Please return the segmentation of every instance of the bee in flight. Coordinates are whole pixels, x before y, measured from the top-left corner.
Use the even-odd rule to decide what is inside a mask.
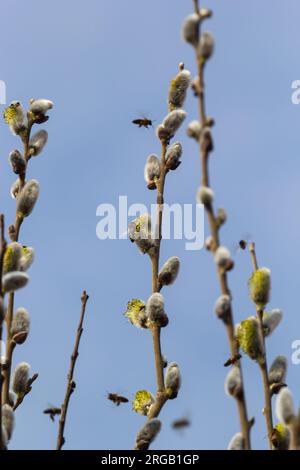
[[[119,395],[116,393],[108,393],[107,398],[109,400],[116,404],[118,406],[122,403],[128,403],[129,401],[126,397]]]
[[[177,430],[178,429],[182,429],[190,426],[191,424],[190,420],[187,418],[182,418],[177,420],[176,420],[172,422],[172,428]]]
[[[56,415],[60,415],[61,413],[61,408],[53,407],[55,406],[50,406],[50,407],[44,410],[43,413],[49,415],[50,419],[54,422],[54,419]]]
[[[131,122],[139,127],[139,128],[144,127],[148,129],[149,126],[153,127],[153,121],[147,118],[139,118],[134,120]]]

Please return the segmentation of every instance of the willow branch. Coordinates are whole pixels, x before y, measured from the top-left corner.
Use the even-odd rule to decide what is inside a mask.
[[[24,399],[26,395],[27,395],[31,392],[33,383],[38,377],[38,373],[35,373],[28,381],[26,387],[26,388],[23,394],[17,398],[16,402],[13,407],[14,412],[19,406],[20,406]]]
[[[6,247],[6,242],[4,233],[5,233],[4,219],[4,215],[2,213],[0,216],[0,250],[1,248],[0,257],[0,295],[2,302],[3,300],[2,283],[2,279],[3,261],[5,253]],[[2,431],[2,387],[3,383],[2,370],[2,352],[1,348],[2,344],[3,324],[1,318],[0,323],[0,379],[0,450],[3,450],[5,447],[3,440]]]
[[[248,418],[246,402],[242,372],[242,368],[240,362],[237,358],[239,357],[239,347],[235,338],[233,312],[231,308],[225,325],[230,349],[231,359],[240,370],[242,386],[241,396],[237,400],[237,404],[240,422],[241,430],[244,440],[244,447],[246,451],[251,448],[250,439],[250,426]],[[205,64],[198,53],[196,48],[196,58],[198,70],[199,89],[197,90],[199,111],[199,118],[202,129],[210,124],[207,118],[205,108],[205,94],[204,71]],[[214,211],[213,202],[205,207],[208,219],[211,234],[213,242],[213,252],[215,252],[220,245],[220,239],[219,232],[220,228]],[[202,172],[201,177],[201,186],[210,187],[209,176],[209,170],[208,163],[210,151],[206,148],[200,145],[200,159]],[[231,296],[226,272],[223,268],[217,267],[217,273],[222,294]],[[198,0],[194,0],[195,12],[200,15],[199,3]]]
[[[56,450],[61,450],[65,442],[64,433],[68,408],[69,404],[70,398],[76,386],[76,385],[73,379],[76,362],[77,358],[79,354],[79,349],[80,341],[83,330],[83,323],[85,315],[86,307],[87,302],[89,297],[84,290],[81,297],[81,303],[82,303],[80,319],[78,326],[77,331],[73,353],[72,353],[71,357],[69,370],[67,378],[67,386],[64,401],[61,408],[61,416],[59,421],[59,425]]]
[[[272,438],[273,429],[272,406],[271,401],[272,395],[269,382],[267,361],[266,354],[266,350],[265,337],[263,323],[263,309],[257,307],[256,311],[259,325],[259,330],[261,338],[262,346],[262,357],[259,362],[259,366],[261,371],[263,383],[264,393],[264,402],[265,400],[264,414],[267,428],[269,445],[270,449],[273,449]],[[249,244],[249,250],[251,257],[254,272],[258,270],[258,265],[255,247],[254,243]]]

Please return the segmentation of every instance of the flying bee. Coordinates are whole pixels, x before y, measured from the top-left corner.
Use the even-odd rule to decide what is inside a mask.
[[[126,397],[119,395],[116,393],[108,393],[107,398],[109,400],[116,404],[116,406],[118,406],[122,403],[128,403],[129,401]]]
[[[187,418],[181,418],[172,422],[171,427],[176,430],[185,428],[190,426],[191,424],[190,420]]]
[[[138,126],[139,128],[144,127],[148,129],[150,125],[152,128],[153,126],[153,121],[147,118],[140,118],[132,120],[132,123]]]
[[[45,409],[43,412],[45,414],[49,415],[50,419],[54,422],[55,418],[56,415],[60,415],[61,413],[61,408],[53,407],[55,406],[50,406],[50,407]]]

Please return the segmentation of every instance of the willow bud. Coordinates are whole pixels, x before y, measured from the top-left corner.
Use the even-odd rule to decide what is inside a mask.
[[[266,268],[260,268],[253,273],[248,283],[249,287],[250,296],[253,302],[260,308],[264,308],[269,301],[270,296],[271,284],[270,270]]]
[[[139,328],[147,328],[148,326],[148,318],[146,312],[146,306],[144,302],[142,300],[138,299],[133,299],[127,303],[127,310],[124,315],[126,316],[133,325]]]
[[[219,319],[223,320],[226,324],[226,322],[229,318],[231,309],[231,301],[229,296],[227,295],[221,295],[217,300],[215,304],[215,312]]]
[[[173,80],[171,80],[168,94],[168,99],[169,111],[173,111],[175,109],[182,108],[186,97],[187,90],[189,86],[191,75],[189,71],[184,69],[185,70],[181,70]]]
[[[147,302],[146,309],[146,311],[149,321],[154,324],[160,327],[164,327],[167,326],[169,320],[164,308],[164,301],[163,296],[159,293],[153,293],[149,298]]]
[[[42,116],[46,114],[48,110],[52,109],[54,104],[52,101],[45,99],[32,99],[30,102],[30,111],[35,115]]]
[[[7,293],[13,292],[21,288],[25,287],[29,280],[29,278],[27,274],[23,272],[19,271],[13,271],[3,275],[2,283],[4,292]]]
[[[234,397],[235,398],[240,398],[243,390],[242,386],[240,370],[237,366],[234,366],[229,372],[226,378],[225,383],[225,390],[226,394]]]
[[[128,227],[128,231],[129,237],[132,242],[135,242],[138,247],[143,254],[148,253],[151,257],[155,252],[156,248],[156,244],[154,239],[152,239],[151,226],[151,219],[150,215],[146,213],[141,215],[130,223]]]
[[[159,160],[157,156],[153,154],[148,157],[144,170],[144,177],[148,187],[151,190],[156,188],[156,184],[159,179],[160,175],[160,164]]]
[[[285,356],[280,355],[275,358],[275,359],[272,364],[269,371],[269,382],[271,386],[275,384],[281,384],[285,381],[287,370],[287,360]]]
[[[187,128],[187,133],[188,137],[194,138],[198,142],[201,134],[201,125],[199,121],[198,120],[194,120],[190,122]]]
[[[3,274],[5,274],[12,271],[18,271],[20,268],[20,261],[22,253],[22,247],[19,243],[15,242],[11,242],[6,248],[3,260]]]
[[[143,426],[138,433],[136,437],[136,449],[143,450],[147,450],[159,432],[161,428],[161,421],[155,418],[147,421],[146,422]]]
[[[48,138],[48,134],[46,130],[40,130],[34,134],[31,138],[29,142],[29,151],[31,156],[35,156],[39,155],[42,151],[47,142]]]
[[[27,116],[21,103],[17,101],[14,101],[4,110],[3,115],[5,120],[9,126],[11,131],[15,135],[22,135],[26,131],[27,125]]]
[[[244,442],[243,435],[239,432],[238,431],[232,438],[228,445],[227,450],[235,450],[240,451],[244,450]]]
[[[9,155],[9,161],[11,166],[14,173],[20,175],[24,174],[26,169],[26,163],[21,153],[17,150],[13,150]]]
[[[144,416],[147,416],[151,407],[154,402],[154,398],[150,392],[146,390],[140,390],[135,393],[135,398],[132,403],[134,411]]]
[[[196,47],[198,45],[199,39],[199,32],[200,18],[198,14],[194,13],[185,18],[185,19],[182,26],[182,36],[185,41],[191,44]]]
[[[23,309],[22,307],[17,309],[14,315],[11,327],[11,334],[13,338],[13,339],[17,344],[21,344],[25,342],[29,333],[30,325],[30,317],[28,312],[24,307]]]
[[[170,257],[166,262],[159,273],[158,277],[158,281],[160,285],[161,286],[173,284],[177,277],[179,271],[180,265],[180,261],[178,257]]]
[[[159,138],[163,137],[168,140],[172,138],[176,133],[180,127],[186,117],[186,112],[181,109],[175,109],[168,114],[163,121],[163,122],[159,127],[157,131],[157,134]]]
[[[34,249],[31,247],[23,246],[22,249],[22,255],[20,261],[20,270],[23,271],[27,271],[32,264],[34,260]]]
[[[286,425],[289,425],[294,418],[295,417],[294,408],[293,398],[291,393],[289,389],[287,388],[282,388],[279,393],[276,400],[276,415],[279,421]]]
[[[211,33],[207,32],[203,32],[200,39],[199,44],[199,54],[202,60],[205,61],[209,59],[212,55],[214,51],[214,39]]]
[[[201,129],[199,140],[201,148],[201,151],[206,154],[213,151],[214,147],[213,140],[210,128],[208,127],[203,127],[205,128]]]
[[[281,310],[279,309],[274,309],[269,312],[264,312],[263,316],[263,320],[264,334],[266,337],[271,335],[273,332],[277,327],[281,321],[283,315]]]
[[[14,392],[18,396],[22,396],[26,391],[29,378],[30,365],[27,363],[23,362],[19,364],[18,364],[15,369],[12,384],[12,388]]]
[[[226,221],[227,220],[227,216],[226,212],[224,208],[219,208],[217,212],[216,221],[218,227],[222,226]]]
[[[37,201],[39,193],[39,184],[37,180],[29,180],[25,185],[21,191],[18,195],[17,202],[17,210],[18,214],[22,217],[26,217],[30,215]]]
[[[13,433],[15,422],[13,409],[7,404],[3,404],[5,405],[2,405],[2,426],[3,426],[7,436],[8,442],[11,438]]]
[[[166,167],[170,170],[175,170],[181,163],[180,159],[182,155],[182,145],[178,142],[176,142],[168,147],[165,158],[166,162]]]
[[[171,363],[170,363],[167,369],[166,376],[166,393],[169,399],[174,399],[177,397],[181,384],[181,376],[179,368],[177,363],[173,362]]]
[[[204,186],[203,186],[199,188],[197,195],[197,202],[207,207],[212,205],[214,198],[214,193],[212,189],[208,187]]]
[[[229,270],[232,269],[233,265],[233,261],[232,261],[230,252],[227,248],[223,246],[219,246],[215,252],[214,257],[215,262],[218,267],[225,270]]]
[[[252,316],[245,320],[240,323],[237,328],[237,339],[239,344],[241,348],[250,358],[259,362],[263,356],[263,347],[259,329],[257,318]]]

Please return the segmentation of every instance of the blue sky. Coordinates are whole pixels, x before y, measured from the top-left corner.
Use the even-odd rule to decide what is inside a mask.
[[[0,79],[6,81],[8,102],[16,98],[25,104],[30,97],[53,99],[55,105],[48,123],[49,141],[43,154],[31,162],[28,176],[39,179],[42,193],[33,214],[22,227],[21,241],[36,248],[36,261],[30,272],[31,284],[17,295],[16,306],[28,307],[32,320],[31,336],[14,354],[15,363],[26,360],[39,375],[31,394],[17,412],[12,449],[51,449],[55,447],[57,428],[42,412],[49,402],[59,406],[64,396],[67,371],[80,309],[80,294],[84,287],[90,296],[76,373],[77,389],[72,397],[66,430],[66,449],[132,449],[134,437],[144,420],[125,405],[117,408],[105,399],[107,391],[116,391],[131,398],[137,389],[147,388],[155,392],[155,377],[150,334],[132,328],[122,315],[129,299],[136,297],[147,299],[151,289],[150,263],[128,240],[99,241],[96,236],[96,207],[102,203],[117,203],[119,195],[127,195],[129,203],[151,203],[155,194],[147,190],[143,178],[144,162],[150,153],[159,151],[159,144],[152,129],[138,129],[131,124],[132,119],[144,113],[159,122],[166,114],[166,96],[169,80],[175,75],[180,60],[195,74],[193,51],[181,40],[180,29],[183,18],[192,11],[192,0],[114,1],[57,1],[48,2],[11,0],[2,7],[2,50]],[[231,249],[248,233],[256,241],[259,263],[272,269],[273,288],[271,306],[284,309],[284,321],[268,342],[269,362],[278,354],[285,354],[289,360],[288,384],[296,393],[300,384],[300,367],[290,363],[292,341],[300,338],[299,314],[298,237],[300,228],[299,199],[300,106],[291,104],[291,82],[299,78],[299,2],[272,0],[244,2],[208,0],[206,5],[214,10],[214,17],[204,26],[216,36],[216,52],[207,69],[207,110],[217,120],[214,130],[215,150],[211,158],[211,174],[217,204],[226,208],[229,217],[222,233],[223,242]],[[169,359],[180,364],[184,381],[179,398],[167,404],[162,413],[163,428],[155,443],[157,449],[202,449],[225,448],[238,427],[235,403],[224,394],[223,385],[226,372],[222,365],[229,355],[223,326],[216,320],[212,307],[219,291],[210,253],[186,251],[182,240],[163,242],[161,262],[174,255],[181,257],[181,271],[176,284],[164,292],[170,324],[162,334],[163,351]],[[166,179],[166,202],[194,203],[200,176],[197,146],[182,131],[178,135],[184,147],[183,164]],[[257,417],[252,439],[255,448],[267,448],[266,432],[262,415],[262,386],[257,366],[246,358],[243,360],[249,415]],[[236,322],[254,313],[248,296],[247,283],[251,270],[249,257],[243,252],[235,256],[236,268],[230,275]],[[14,203],[8,194],[14,178],[7,162],[8,153],[20,144],[3,123],[0,127],[1,154],[1,209],[6,215],[7,224],[13,221]],[[169,427],[172,420],[187,415],[193,425],[183,433],[176,433]],[[197,117],[195,99],[190,94],[186,104],[189,121]]]

